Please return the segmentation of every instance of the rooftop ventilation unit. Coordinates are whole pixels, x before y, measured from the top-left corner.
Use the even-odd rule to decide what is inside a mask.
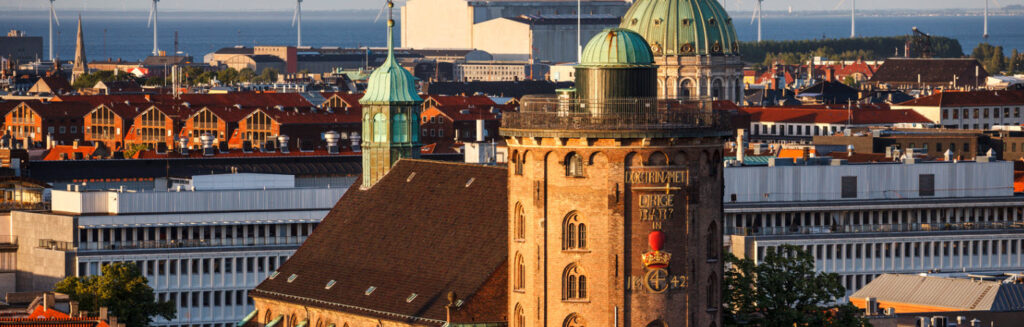
[[[178,141],[178,147],[179,151],[182,156],[189,156],[188,139],[186,138],[179,138]]]
[[[339,140],[340,136],[338,132],[333,131],[329,131],[324,134],[324,139],[327,144],[327,150],[329,154],[336,154],[340,153]]]
[[[200,136],[200,140],[202,147],[203,156],[214,156],[215,154],[213,145],[214,137],[208,133],[204,133],[204,134]]]
[[[290,140],[289,136],[285,135],[281,135],[277,137],[278,142],[278,146],[280,150],[281,153],[289,153],[289,140]]]

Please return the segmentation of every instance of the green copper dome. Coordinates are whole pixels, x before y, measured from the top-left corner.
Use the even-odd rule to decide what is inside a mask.
[[[589,41],[582,54],[581,66],[640,66],[653,64],[653,55],[650,47],[643,37],[631,30],[620,28],[608,28],[599,33]]]
[[[361,98],[360,103],[364,105],[381,104],[410,103],[420,103],[424,100],[418,95],[415,85],[415,77],[410,73],[398,64],[393,52],[393,43],[392,38],[393,20],[389,20],[388,25],[388,56],[385,62],[370,75],[365,95]]]
[[[651,46],[653,53],[657,56],[718,55],[739,55],[738,40],[732,20],[717,0],[637,0],[622,19],[620,27],[630,29],[642,35]]]

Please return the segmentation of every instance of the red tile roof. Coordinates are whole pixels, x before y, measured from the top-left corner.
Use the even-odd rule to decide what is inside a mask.
[[[492,106],[497,104],[490,97],[481,95],[465,96],[430,95],[424,100],[427,101],[434,100],[439,106],[446,107],[455,107],[478,106]]]
[[[96,150],[97,146],[91,146],[79,145],[76,150],[73,145],[57,145],[47,151],[43,159],[45,161],[68,160],[75,160],[75,153],[81,154],[82,161],[90,158]],[[65,154],[67,159],[61,159],[61,154]]]
[[[350,188],[309,238],[278,270],[278,278],[264,280],[251,294],[255,297],[275,299],[298,305],[317,307],[421,325],[443,325],[446,318],[447,294],[453,291],[464,304],[453,311],[457,323],[506,322],[507,294],[507,168],[418,160],[402,159],[371,189]],[[336,282],[330,290],[324,288],[332,280]],[[365,294],[370,287],[375,287],[370,294]],[[416,297],[407,301],[414,292]]]
[[[1024,105],[1024,90],[1008,91],[1002,90],[1000,91],[981,91],[959,92],[951,91],[943,92],[905,102],[898,104],[900,106],[918,106],[941,107],[985,106],[1006,106],[1004,105],[1017,106]]]
[[[26,101],[24,103],[37,113],[40,117],[47,119],[57,119],[67,117],[82,117],[87,113],[92,111],[94,107],[88,103],[72,102],[52,102]]]
[[[867,109],[842,110],[826,109],[819,109],[763,107],[743,107],[739,109],[750,115],[752,122],[801,123],[845,124],[848,122],[855,125],[888,124],[903,123],[933,123],[923,116],[911,110],[889,110]]]

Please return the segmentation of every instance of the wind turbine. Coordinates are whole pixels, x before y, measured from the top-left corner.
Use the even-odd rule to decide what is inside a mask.
[[[851,0],[851,31],[850,38],[855,38],[856,36],[856,0]],[[841,0],[837,5],[834,10],[839,8],[845,1],[846,0]]]
[[[765,0],[755,0],[755,9],[751,20],[751,24],[753,24],[756,18],[757,24],[757,41],[760,42],[762,41],[762,20],[763,16],[762,11],[762,2]]]
[[[297,47],[302,47],[302,40],[301,17],[301,4],[303,0],[296,0],[296,5],[293,17],[292,26],[297,28]]]
[[[158,30],[157,26],[158,20],[158,9],[157,4],[160,0],[152,0],[152,5],[147,26],[148,27],[152,26],[153,30],[153,55],[156,56],[159,54],[158,43]]]
[[[49,25],[49,58],[51,62],[55,59],[54,52],[54,43],[53,30],[54,22],[59,28],[59,20],[55,11],[54,4],[54,0],[49,0],[50,4]]]

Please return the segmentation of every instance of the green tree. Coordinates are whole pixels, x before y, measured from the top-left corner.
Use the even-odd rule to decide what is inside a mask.
[[[237,78],[238,82],[252,82],[256,79],[256,74],[252,69],[247,67],[239,71],[238,74]]]
[[[257,82],[264,83],[273,83],[277,82],[278,78],[278,71],[274,69],[270,68],[265,68],[257,78]]]
[[[239,75],[238,71],[233,68],[229,68],[222,70],[217,73],[217,78],[222,85],[230,85],[234,84],[238,82],[238,75]]]
[[[856,327],[870,326],[867,321],[859,316],[859,309],[849,304],[840,305],[830,304],[844,296],[846,291],[835,273],[817,273],[814,268],[814,259],[811,254],[794,245],[784,245],[767,253],[760,264],[755,264],[751,259],[739,259],[730,254],[726,254],[727,269],[725,275],[725,286],[723,292],[723,302],[726,307],[725,326],[791,327],[796,326]]]
[[[102,274],[98,276],[76,277],[68,277],[56,284],[54,291],[67,294],[71,299],[80,303],[81,310],[96,312],[102,307],[108,307],[112,315],[116,316],[129,327],[148,327],[156,315],[165,319],[172,319],[176,316],[174,302],[157,302],[153,290],[148,284],[147,279],[141,275],[138,267],[134,264],[122,263],[113,263],[102,268]]]

